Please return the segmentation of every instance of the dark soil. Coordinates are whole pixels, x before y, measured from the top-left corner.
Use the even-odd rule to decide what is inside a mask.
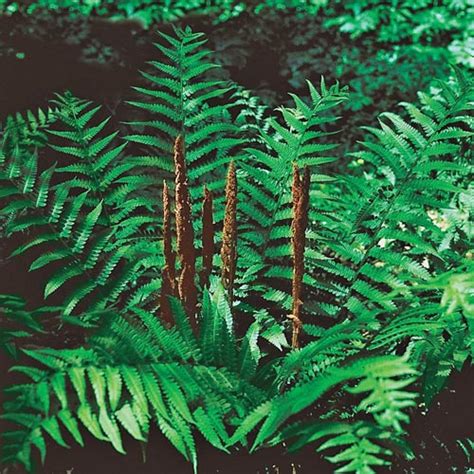
[[[143,67],[145,60],[151,57],[153,48],[150,41],[140,41],[147,33],[143,32],[138,24],[129,22],[111,24],[100,20],[90,21],[81,19],[53,18],[49,20],[36,19],[34,23],[29,19],[7,17],[0,20],[0,119],[4,119],[6,115],[40,107],[45,108],[56,92],[73,91],[76,96],[88,98],[103,104],[113,114],[132,84],[137,79],[138,69]]]
[[[154,53],[152,42],[156,37],[155,33],[143,30],[138,22],[110,22],[99,19],[71,19],[55,13],[32,18],[14,17],[0,18],[0,122],[9,114],[47,106],[47,101],[57,92],[72,90],[76,95],[89,98],[103,104],[118,124],[123,118],[124,102],[129,94],[130,86],[140,80],[137,72]],[[426,473],[441,474],[452,472],[465,472],[467,459],[455,440],[473,436],[474,416],[472,405],[474,398],[474,384],[473,369],[467,368],[460,373],[452,375],[447,389],[435,399],[426,414],[416,413],[410,426],[409,440],[416,457],[414,461],[397,460],[390,472],[422,474]],[[191,474],[192,469],[160,433],[154,432],[146,450],[146,463],[142,464],[143,454],[139,443],[129,439],[127,443],[127,457],[117,454],[113,448],[86,435],[86,449],[73,445],[69,451],[52,444],[49,448],[45,467],[36,471],[51,474],[153,473],[158,474]],[[243,19],[225,24],[227,42],[215,39],[220,35],[202,18],[194,18],[195,30],[208,31],[212,48],[228,51],[222,57],[231,77],[246,87],[260,91],[262,96],[273,102],[287,94],[288,82],[280,73],[278,53],[265,54],[264,50],[242,51],[239,33]],[[198,444],[200,459],[200,472],[205,474],[220,473],[314,473],[323,474],[333,472],[333,468],[309,448],[296,455],[288,456],[280,449],[268,449],[249,455],[244,451],[234,453],[230,456],[212,449],[201,440]],[[15,262],[6,261],[7,250],[0,245],[0,293],[15,293],[26,297],[34,303],[42,301],[39,275],[25,273],[26,262],[16,258]],[[4,375],[12,362],[1,355],[0,367]],[[12,383],[12,376],[2,376],[0,385]]]

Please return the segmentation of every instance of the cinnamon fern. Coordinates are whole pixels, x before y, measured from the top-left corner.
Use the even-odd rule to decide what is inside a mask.
[[[473,359],[472,244],[472,116],[474,88],[471,78],[456,69],[452,80],[440,83],[433,93],[420,93],[417,104],[402,103],[402,113],[385,112],[347,158],[351,173],[329,173],[337,140],[337,109],[351,95],[338,85],[308,84],[308,98],[292,95],[293,105],[277,109],[273,115],[236,86],[215,80],[204,36],[187,28],[162,37],[156,45],[158,57],[142,75],[143,84],[134,88],[127,135],[122,137],[101,108],[68,92],[56,96],[48,110],[9,118],[0,130],[0,215],[6,238],[15,238],[12,256],[30,257],[30,271],[42,270],[45,302],[36,309],[16,295],[0,296],[1,347],[14,357],[22,353],[21,363],[13,367],[26,381],[8,388],[2,416],[12,427],[3,438],[3,461],[31,469],[46,457],[49,439],[62,446],[84,442],[84,429],[123,454],[123,433],[145,443],[154,423],[172,444],[198,471],[197,434],[221,451],[256,450],[277,444],[293,451],[310,444],[341,472],[372,473],[399,455],[412,455],[404,439],[411,415],[421,401],[428,405],[454,371]],[[66,343],[64,333],[72,328],[82,336]],[[53,349],[39,337],[45,334],[56,340]]]

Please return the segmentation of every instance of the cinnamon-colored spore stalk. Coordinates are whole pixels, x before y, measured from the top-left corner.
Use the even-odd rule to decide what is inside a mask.
[[[161,318],[167,325],[171,325],[173,321],[169,300],[169,296],[175,296],[176,292],[175,269],[175,264],[176,256],[172,246],[172,233],[171,210],[171,204],[168,187],[165,180],[163,183],[163,239],[165,263],[162,273],[162,285],[160,297]]]
[[[310,173],[308,167],[304,168],[303,178],[301,178],[297,165],[294,163],[293,174],[292,195],[293,211],[291,245],[292,245],[293,261],[292,296],[292,347],[295,348],[299,347],[299,336],[302,324],[301,317],[301,310],[302,302],[301,298],[303,277],[304,273],[304,256],[306,241],[305,235],[308,222],[309,188],[310,190]]]
[[[194,245],[194,231],[192,223],[191,207],[188,187],[187,174],[184,149],[184,141],[182,136],[178,136],[175,142],[174,149],[175,179],[175,205],[177,244],[177,252],[180,263],[180,274],[178,280],[178,295],[190,319],[191,324],[195,330],[197,328],[196,317],[197,291],[195,281],[196,272],[195,265],[196,259]]]
[[[222,263],[222,281],[224,286],[227,290],[230,305],[232,305],[237,256],[237,184],[235,164],[231,162],[228,169],[226,185],[225,191],[226,203],[223,228],[221,255]]]

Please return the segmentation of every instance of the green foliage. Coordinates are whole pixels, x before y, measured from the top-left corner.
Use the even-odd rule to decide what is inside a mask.
[[[444,0],[433,6],[432,2],[425,0],[391,2],[367,0],[342,1],[314,0],[266,0],[243,2],[232,0],[170,0],[159,2],[148,0],[33,0],[22,2],[7,0],[1,0],[0,5],[0,12],[11,14],[18,12],[33,14],[42,9],[66,11],[74,15],[96,15],[114,18],[128,18],[140,21],[147,27],[156,22],[166,22],[175,21],[192,14],[212,16],[217,23],[227,21],[244,13],[258,15],[273,10],[309,15],[314,15],[324,11],[327,26],[337,26],[343,33],[348,33],[354,38],[376,31],[379,41],[396,43],[407,39],[416,42],[435,42],[443,35],[448,34],[453,36],[452,48],[454,53],[459,55],[461,62],[464,48],[473,48],[469,38],[474,13],[472,5],[468,0]]]
[[[175,329],[166,329],[152,313],[134,307],[127,320],[117,315],[112,324],[92,337],[87,348],[54,350],[45,348],[25,351],[26,355],[40,363],[38,368],[19,366],[12,369],[26,374],[30,382],[10,389],[4,419],[19,422],[21,428],[8,438],[3,459],[20,461],[30,468],[31,449],[36,446],[43,460],[46,452],[45,436],[49,434],[55,442],[65,446],[64,433],[68,432],[77,443],[83,444],[80,425],[86,427],[93,436],[111,443],[117,451],[124,452],[119,428],[141,441],[145,441],[151,421],[156,422],[173,445],[197,467],[197,459],[193,431],[198,429],[214,447],[226,451],[230,439],[225,425],[230,416],[234,418],[233,425],[246,413],[264,400],[267,395],[255,370],[259,363],[259,352],[248,347],[260,338],[259,328],[254,325],[240,343],[236,343],[229,307],[222,287],[218,284],[211,293],[205,292],[203,299],[201,335],[197,339],[191,332],[179,302],[174,301],[173,306],[178,323]]]
[[[70,315],[79,305],[92,311],[103,309],[122,297],[148,268],[161,265],[162,258],[158,251],[152,252],[152,246],[144,250],[142,242],[136,240],[155,219],[146,212],[150,207],[141,179],[135,176],[136,165],[132,162],[119,164],[125,144],[112,145],[117,133],[103,133],[108,119],[98,122],[93,119],[99,109],[86,102],[65,94],[53,102],[56,107],[54,127],[46,124],[39,130],[18,139],[7,126],[3,138],[3,154],[1,175],[3,204],[1,214],[8,217],[5,229],[6,235],[27,234],[31,238],[13,251],[13,257],[40,248],[43,252],[30,264],[30,271],[48,267],[57,269],[49,277],[44,286],[45,299],[58,291],[73,279],[76,287],[66,298],[64,312]],[[49,146],[60,154],[58,158],[64,161],[74,158],[76,163],[60,166],[56,163],[44,171],[38,171],[38,134],[43,140],[46,133],[53,137]],[[58,175],[67,179],[56,180]],[[139,189],[142,195],[135,195]]]
[[[46,435],[63,446],[74,440],[83,446],[82,426],[98,439],[110,442],[117,451],[124,453],[120,431],[126,432],[139,441],[146,440],[151,422],[155,422],[176,448],[197,467],[197,456],[193,431],[199,431],[216,448],[226,451],[237,443],[247,443],[247,434],[263,421],[254,443],[254,449],[268,439],[286,419],[314,403],[333,387],[351,380],[362,380],[353,388],[347,388],[352,393],[367,393],[357,409],[370,414],[383,428],[400,430],[400,421],[407,421],[403,410],[412,404],[413,394],[403,390],[412,380],[413,371],[406,362],[396,357],[379,357],[367,358],[338,367],[330,367],[312,379],[289,390],[281,395],[271,376],[279,367],[274,367],[267,376],[261,377],[269,369],[260,363],[262,352],[257,348],[261,335],[259,325],[252,325],[240,342],[236,342],[230,311],[223,288],[219,284],[203,296],[200,337],[195,337],[186,322],[186,317],[178,318],[185,311],[176,300],[172,306],[179,321],[175,329],[166,329],[152,313],[135,308],[126,320],[117,315],[112,324],[92,337],[87,348],[24,350],[27,356],[38,363],[33,366],[18,366],[13,369],[26,375],[30,382],[9,388],[3,419],[16,423],[20,427],[7,436],[4,451],[4,461],[18,461],[31,468],[31,450],[37,447],[43,461],[46,454]],[[340,455],[336,462],[344,460]]]
[[[311,104],[307,104],[293,94],[294,108],[280,108],[282,123],[273,118],[269,121],[269,131],[260,133],[264,147],[247,150],[247,154],[239,163],[244,175],[241,181],[242,193],[240,209],[244,217],[241,228],[238,254],[243,256],[239,262],[242,275],[240,283],[244,286],[255,280],[259,283],[250,287],[252,292],[261,291],[264,299],[289,311],[291,306],[290,295],[282,290],[280,279],[285,278],[289,281],[292,276],[290,254],[291,183],[293,170],[291,164],[296,163],[300,166],[307,166],[313,171],[311,192],[314,198],[322,196],[316,187],[331,178],[314,172],[320,167],[335,160],[329,153],[337,146],[324,140],[331,134],[322,128],[323,124],[336,120],[331,113],[348,95],[336,85],[328,88],[322,80],[320,93],[311,83],[308,84],[311,96]],[[309,215],[313,221],[319,220],[318,209]],[[308,278],[307,283],[316,288],[318,284],[315,280]]]
[[[216,14],[221,22],[241,13],[245,8],[243,3],[232,0],[214,0],[210,2],[206,0],[170,0],[159,2],[151,0],[31,0],[20,2],[8,0],[0,0],[0,12],[11,14],[18,12],[33,15],[44,9],[52,11],[65,11],[72,15],[94,15],[111,17],[113,19],[120,19],[125,18],[141,22],[144,26],[148,27],[155,22],[164,22],[175,21],[189,14],[198,13]]]
[[[403,389],[415,380],[413,369],[401,358],[386,357],[377,359],[364,359],[361,367],[357,367],[360,362],[336,371],[333,376],[337,374],[342,378],[347,377],[351,372],[358,371],[363,379],[354,387],[346,387],[347,391],[353,394],[367,393],[356,408],[356,413],[370,415],[376,421],[357,421],[352,423],[331,421],[307,421],[291,425],[280,432],[272,442],[289,441],[290,451],[296,450],[307,444],[327,440],[319,446],[318,451],[342,451],[327,458],[334,464],[345,463],[337,472],[346,472],[369,473],[375,472],[371,467],[390,464],[385,458],[390,455],[395,447],[404,445],[399,435],[403,432],[401,423],[409,420],[404,410],[415,405],[416,395]],[[317,385],[315,380],[301,387],[301,391],[293,390],[295,399],[288,393],[286,403],[303,403],[307,403],[321,387],[321,380]],[[285,408],[292,410],[289,404]],[[403,450],[408,452],[406,445]]]
[[[22,340],[26,340],[36,333],[43,332],[43,324],[42,317],[45,313],[56,312],[59,308],[43,308],[33,311],[27,310],[25,302],[22,298],[12,295],[0,295],[1,324],[2,330],[0,337],[0,348],[12,357],[16,357],[18,353],[17,348]]]
[[[396,301],[383,297],[389,289],[404,289],[415,279],[428,279],[432,274],[460,261],[460,255],[443,247],[444,232],[430,217],[430,210],[449,208],[452,199],[463,190],[463,186],[473,169],[463,156],[461,140],[472,136],[472,122],[468,112],[472,109],[472,84],[460,74],[458,86],[442,83],[439,96],[435,98],[420,92],[421,108],[407,103],[403,105],[411,119],[410,123],[392,113],[381,114],[380,128],[367,127],[373,138],[362,142],[362,150],[351,153],[359,165],[371,171],[370,175],[353,175],[344,178],[340,191],[346,204],[336,212],[338,202],[332,214],[341,216],[328,219],[324,231],[328,247],[337,257],[335,261],[322,260],[320,267],[329,273],[327,279],[334,281],[335,304],[320,305],[320,313],[337,318],[376,308],[390,312],[398,307]],[[350,263],[342,267],[341,260]]]
[[[339,15],[333,19],[328,20],[328,24],[338,25],[342,31],[350,33],[352,37],[357,37],[371,31],[376,31],[380,42],[396,42],[408,38],[414,41],[435,41],[442,34],[462,31],[464,27],[468,27],[474,13],[471,2],[467,0],[444,0],[433,5],[430,1],[424,0],[387,2],[364,0],[357,0],[353,1],[335,1],[335,14]]]
[[[422,393],[424,400],[429,405],[434,397],[446,384],[449,376],[453,370],[459,370],[468,358],[474,358],[474,321],[473,266],[472,261],[468,260],[458,269],[447,272],[425,285],[421,285],[416,291],[423,291],[435,289],[443,291],[443,296],[436,310],[439,315],[439,326],[432,331],[420,355],[427,358],[422,379]]]
[[[367,137],[351,150],[351,172],[328,177],[323,166],[333,163],[335,108],[352,97],[337,84],[328,87],[322,79],[319,89],[308,81],[309,102],[294,94],[292,105],[267,118],[267,111],[244,91],[214,79],[203,36],[186,29],[165,36],[156,46],[161,58],[150,63],[152,71],[141,73],[148,84],[134,88],[139,95],[128,103],[139,116],[128,123],[132,131],[121,140],[99,108],[66,92],[51,102],[51,111],[9,119],[1,134],[0,171],[1,214],[5,217],[7,234],[22,237],[13,254],[33,253],[30,270],[45,270],[44,297],[57,303],[31,312],[19,298],[5,295],[0,302],[5,318],[23,324],[24,330],[8,330],[1,344],[14,351],[28,332],[42,330],[37,316],[50,312],[67,327],[71,323],[90,329],[79,344],[21,348],[31,363],[15,367],[28,381],[8,388],[3,418],[17,427],[4,435],[4,461],[33,468],[36,451],[44,462],[47,436],[62,447],[73,441],[83,445],[82,428],[124,453],[121,432],[145,442],[153,422],[197,471],[196,432],[221,451],[284,444],[294,450],[311,443],[343,472],[371,473],[398,452],[411,454],[403,439],[419,393],[426,404],[442,387],[451,369],[460,369],[472,352],[472,193],[469,184],[473,169],[469,154],[474,89],[471,79],[457,68],[453,80],[440,82],[432,92],[420,92],[418,104],[403,103],[403,114],[382,113],[379,127],[366,127]],[[173,143],[179,134],[183,139],[194,218],[199,216],[203,186],[213,190],[217,247],[224,213],[224,175],[231,159],[237,167],[238,208],[237,275],[233,305],[215,275],[209,288],[200,288],[196,331],[178,298],[169,298],[175,325],[167,328],[160,319],[159,293],[163,263],[160,209],[156,192],[164,178],[171,179]],[[312,169],[302,312],[304,339],[301,349],[287,349],[287,322],[291,305],[291,177],[293,164]],[[221,261],[215,256],[213,272],[219,276]],[[199,219],[194,219],[196,235],[201,234]]]
[[[240,143],[236,136],[238,129],[232,122],[230,110],[233,105],[231,98],[223,104],[215,99],[230,94],[232,88],[224,82],[210,79],[208,74],[219,66],[209,61],[210,51],[202,47],[206,41],[203,34],[179,29],[175,38],[162,33],[163,43],[156,46],[164,61],[151,61],[152,73],[141,72],[147,83],[147,87],[134,87],[140,95],[140,100],[129,101],[130,105],[146,112],[146,119],[128,123],[142,132],[125,136],[128,141],[144,145],[144,154],[136,158],[137,162],[152,166],[166,174],[173,171],[172,149],[175,138],[179,135],[183,136],[187,144],[186,153],[191,197],[196,205],[203,193],[204,184],[212,191],[218,193],[223,191],[223,173],[219,171],[226,167],[231,158],[230,149]],[[199,212],[195,205],[194,211]]]
[[[270,105],[292,105],[287,99],[286,91],[291,90],[302,96],[309,96],[305,80],[318,81],[323,74],[328,83],[337,81],[348,86],[352,93],[351,100],[345,103],[340,126],[348,131],[338,139],[342,146],[336,153],[341,158],[353,147],[354,142],[363,138],[360,126],[377,124],[377,115],[387,110],[392,110],[401,101],[415,101],[417,90],[427,90],[435,78],[444,79],[450,75],[449,63],[456,62],[469,65],[453,55],[450,44],[459,36],[454,33],[443,33],[437,40],[430,43],[406,39],[392,42],[378,41],[379,28],[352,40],[335,25],[330,27],[326,20],[341,13],[342,5],[337,9],[328,7],[316,15],[299,15],[292,10],[283,12],[279,10],[265,9],[258,15],[247,15],[240,20],[214,28],[210,37],[212,47],[217,50],[219,61],[229,71],[229,75],[255,88],[257,93]],[[389,12],[391,7],[385,2],[371,2],[380,5]],[[254,78],[253,70],[258,70],[260,78],[257,83]],[[262,59],[258,51],[266,51]],[[468,28],[468,21],[461,30]],[[469,38],[473,35],[466,33]]]

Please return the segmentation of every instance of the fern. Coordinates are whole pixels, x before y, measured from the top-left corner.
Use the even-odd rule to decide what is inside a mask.
[[[31,363],[15,367],[28,381],[9,388],[3,418],[17,427],[4,436],[4,461],[32,468],[35,449],[45,460],[48,436],[63,447],[72,440],[83,445],[83,428],[123,453],[123,432],[145,443],[153,422],[197,471],[196,432],[218,449],[229,452],[243,445],[253,450],[282,443],[294,450],[311,443],[343,472],[371,473],[397,452],[410,453],[402,438],[417,396],[411,388],[419,388],[425,404],[441,389],[453,369],[460,369],[472,352],[472,272],[469,261],[469,219],[451,212],[470,206],[468,182],[473,170],[465,151],[472,133],[473,84],[458,70],[456,82],[442,83],[436,95],[420,94],[420,105],[404,104],[405,115],[382,114],[379,128],[367,128],[369,136],[353,154],[353,175],[327,177],[324,167],[332,163],[334,110],[348,95],[337,85],[316,87],[309,83],[309,102],[293,95],[294,107],[280,108],[276,119],[238,88],[214,80],[203,36],[186,29],[165,36],[156,46],[162,59],[150,63],[153,72],[142,73],[148,85],[134,88],[139,98],[130,102],[138,115],[127,124],[133,131],[121,140],[99,108],[68,93],[56,96],[49,111],[10,118],[1,133],[0,172],[0,209],[8,236],[22,236],[12,255],[32,253],[30,270],[45,269],[47,276],[43,295],[56,303],[31,311],[18,297],[1,296],[0,303],[7,330],[0,343],[12,353],[22,350]],[[30,333],[49,330],[48,320],[85,329],[84,341],[73,348],[26,347]],[[175,171],[174,218],[172,212],[173,192],[164,184],[162,220],[155,189]],[[288,349],[286,317],[293,317],[292,349]],[[205,218],[199,218],[205,184]],[[59,162],[44,166],[46,152]],[[311,174],[308,200],[305,192]]]
[[[91,339],[89,348],[55,350],[51,349],[24,350],[25,354],[39,363],[40,367],[35,369],[25,366],[14,367],[31,379],[28,383],[10,388],[3,418],[20,426],[14,435],[7,437],[4,449],[4,460],[20,462],[31,469],[31,448],[39,449],[43,461],[46,451],[45,435],[51,436],[55,442],[65,446],[63,434],[69,432],[81,446],[83,442],[80,426],[85,426],[96,438],[110,442],[117,451],[124,452],[120,431],[125,431],[138,440],[146,440],[151,422],[155,422],[174,446],[197,467],[196,451],[193,431],[199,430],[209,442],[219,449],[225,450],[230,438],[224,425],[230,416],[239,416],[260,403],[265,395],[250,367],[258,366],[258,356],[248,349],[245,342],[240,349],[232,339],[232,329],[222,325],[222,311],[229,312],[223,288],[218,285],[212,294],[206,293],[207,306],[203,308],[204,329],[202,337],[189,344],[189,334],[184,327],[168,330],[151,314],[139,309],[128,323],[124,318],[116,318],[112,324]],[[260,337],[253,328],[244,341]],[[209,347],[219,347],[214,356],[209,353]],[[222,339],[223,331],[229,336]]]
[[[360,382],[354,387],[346,386],[348,392],[354,394],[368,393],[360,402],[356,409],[356,414],[368,414],[374,418],[374,422],[351,420],[351,424],[344,420],[326,421],[317,421],[307,420],[294,423],[283,429],[269,441],[271,445],[285,441],[290,443],[290,452],[309,444],[318,443],[318,451],[344,449],[340,452],[327,457],[333,464],[344,464],[337,472],[374,473],[372,466],[389,465],[389,458],[395,445],[409,456],[410,452],[399,436],[403,432],[402,423],[409,421],[405,410],[415,405],[414,399],[417,395],[404,389],[414,381],[415,372],[403,358],[386,356],[381,358],[364,359],[344,367],[331,369],[326,376],[318,377],[291,390],[284,395],[275,399],[267,420],[262,427],[256,440],[256,444],[261,443],[275,432],[276,428],[288,417],[311,403],[333,384],[361,378]]]
[[[161,32],[162,42],[155,44],[164,61],[150,61],[152,72],[141,72],[147,83],[147,87],[134,87],[142,100],[129,101],[130,105],[143,111],[147,115],[147,119],[128,122],[130,126],[142,131],[126,136],[129,141],[142,145],[145,154],[134,158],[135,162],[169,173],[173,170],[172,155],[172,147],[175,139],[179,134],[184,139],[191,196],[194,212],[198,213],[199,199],[202,194],[204,184],[213,192],[221,193],[224,174],[220,171],[225,169],[231,157],[231,149],[240,143],[236,136],[237,127],[232,124],[230,110],[232,103],[223,104],[218,99],[231,91],[231,87],[220,81],[213,80],[209,75],[212,70],[218,66],[209,61],[210,51],[202,47],[206,41],[203,34],[193,32],[188,28],[184,30],[176,29],[174,38]],[[223,216],[216,215],[218,220]]]
[[[336,119],[327,113],[346,99],[346,93],[336,85],[328,88],[322,80],[320,93],[312,84],[308,83],[311,100],[309,105],[293,94],[294,108],[283,108],[279,110],[283,120],[283,125],[273,118],[270,122],[270,130],[260,134],[265,144],[265,149],[247,149],[248,156],[239,163],[243,173],[243,178],[240,182],[242,193],[240,209],[245,219],[241,227],[238,254],[244,256],[239,260],[240,272],[240,285],[246,285],[251,281],[256,279],[263,284],[255,288],[268,303],[289,312],[291,305],[290,296],[286,290],[292,274],[289,264],[290,252],[291,184],[293,163],[315,170],[320,166],[332,162],[336,159],[326,155],[336,146],[331,143],[326,143],[324,139],[331,135],[323,129],[323,125]],[[316,184],[327,181],[328,176],[313,173],[310,193],[313,199],[321,194]],[[310,208],[309,218],[314,222],[320,219],[319,209]],[[307,274],[305,282],[318,288],[318,282]],[[313,242],[315,234],[309,234],[309,240]],[[308,258],[314,258],[317,254],[310,254]]]
[[[18,356],[18,348],[22,340],[26,340],[33,335],[44,331],[43,327],[44,323],[42,316],[51,311],[57,311],[57,308],[43,308],[33,311],[27,310],[26,303],[22,298],[11,295],[0,295],[0,310],[2,331],[0,337],[0,348],[15,358]]]
[[[90,107],[90,103],[67,95],[56,100],[55,127],[48,128],[48,133],[67,141],[67,145],[52,144],[53,149],[78,159],[79,163],[60,167],[56,164],[43,171],[38,171],[38,148],[27,135],[15,147],[11,147],[8,129],[4,135],[4,161],[1,173],[3,197],[8,199],[1,212],[8,217],[6,228],[7,235],[27,232],[34,237],[15,249],[15,256],[39,247],[44,252],[32,262],[30,269],[35,270],[48,266],[59,268],[50,277],[45,286],[45,298],[57,292],[72,279],[76,282],[76,288],[65,301],[65,314],[70,314],[87,299],[86,303],[92,311],[104,308],[122,296],[142,272],[161,264],[160,253],[150,254],[150,250],[142,250],[144,242],[135,240],[155,219],[146,211],[149,207],[146,196],[136,194],[142,183],[123,184],[124,174],[132,174],[136,166],[129,163],[117,164],[123,149],[122,145],[103,151],[116,135],[99,136],[107,120],[93,126],[88,125],[99,109]],[[55,184],[64,173],[73,174],[73,178]]]
[[[336,223],[327,221],[332,230],[326,233],[328,249],[335,254],[336,263],[324,260],[320,266],[327,280],[333,283],[331,303],[319,305],[319,314],[334,318],[355,317],[366,310],[377,309],[390,312],[397,308],[397,303],[384,296],[393,289],[407,288],[412,280],[421,278],[427,280],[439,267],[448,269],[452,255],[442,251],[443,232],[430,217],[430,211],[448,208],[451,198],[463,189],[455,180],[470,172],[470,168],[457,160],[463,141],[472,136],[472,124],[468,115],[472,107],[472,84],[459,72],[457,85],[442,84],[442,94],[437,99],[421,93],[422,109],[410,104],[403,104],[412,119],[410,123],[395,114],[382,114],[380,128],[367,128],[375,140],[363,142],[363,150],[353,153],[357,159],[375,166],[373,179],[357,176],[344,178],[346,185],[339,191],[346,199],[342,209],[333,207],[335,214],[340,213]],[[349,262],[342,267],[339,261]]]

